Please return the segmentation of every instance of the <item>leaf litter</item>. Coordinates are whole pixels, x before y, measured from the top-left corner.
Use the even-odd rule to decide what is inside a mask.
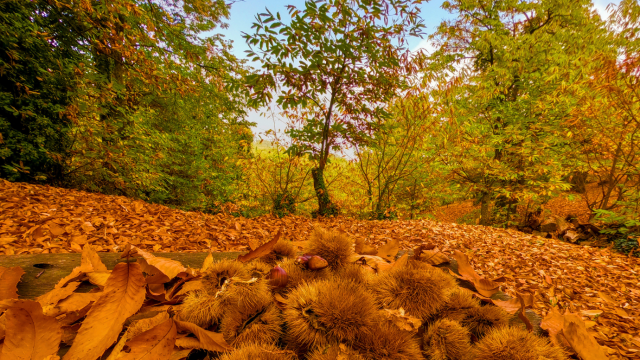
[[[427,220],[405,221],[361,221],[341,217],[315,220],[299,217],[242,219],[223,214],[213,215],[187,212],[125,198],[36,185],[3,182],[0,191],[0,254],[84,252],[81,265],[59,283],[52,292],[34,301],[16,299],[16,285],[22,274],[19,269],[0,267],[0,334],[5,339],[1,351],[13,351],[7,333],[8,325],[18,318],[30,317],[34,323],[53,316],[60,325],[60,335],[72,344],[78,339],[88,338],[86,324],[104,321],[100,314],[120,294],[126,294],[125,318],[108,319],[118,334],[107,336],[89,349],[74,350],[66,359],[83,358],[81,354],[104,352],[115,343],[126,318],[170,300],[191,282],[197,283],[200,271],[186,268],[177,262],[160,259],[148,252],[247,251],[252,248],[262,253],[280,230],[282,239],[302,250],[317,225],[340,232],[354,239],[356,252],[352,254],[350,260],[379,274],[393,270],[396,250],[415,249],[413,260],[441,263],[448,259],[457,260],[460,277],[473,283],[478,297],[501,307],[511,314],[524,313],[524,308],[531,309],[543,317],[542,328],[549,332],[552,342],[582,357],[597,354],[594,343],[611,358],[640,358],[639,300],[640,296],[640,262],[607,249],[574,245],[553,239],[545,239],[515,231],[478,226],[439,223]],[[154,269],[163,278],[153,281],[134,275],[136,265],[127,265],[127,276],[133,276],[132,283],[144,290],[125,289],[114,281],[123,281],[122,266],[115,275],[101,263],[95,252],[121,252],[127,245],[138,254],[137,267]],[[150,298],[155,284],[177,280],[183,281],[177,289],[168,289],[164,296]],[[209,337],[199,338],[193,332],[183,342],[212,349],[211,340],[224,349],[229,344],[219,344]],[[85,294],[74,292],[80,281],[89,281],[101,286],[95,292]],[[172,328],[176,326],[176,339],[185,338],[185,327],[164,324],[164,338],[172,339]],[[499,290],[513,296],[510,300],[486,299]],[[278,303],[286,302],[286,298],[278,294]],[[256,261],[248,254],[248,265]],[[212,266],[210,260],[203,265],[205,269]],[[187,292],[198,291],[200,284]]]

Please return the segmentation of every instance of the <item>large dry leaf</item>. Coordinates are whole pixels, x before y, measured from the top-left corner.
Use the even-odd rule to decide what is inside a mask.
[[[516,314],[520,309],[522,307],[521,302],[519,297],[515,297],[505,301],[499,300],[491,300],[494,304],[500,307],[504,310],[511,314]],[[525,308],[530,308],[533,306],[534,294],[518,294],[524,301]]]
[[[113,347],[109,356],[106,360],[115,360],[120,358],[120,354],[127,342],[142,333],[153,328],[169,319],[169,314],[165,311],[160,311],[155,316],[137,320],[133,320],[124,334],[119,340],[117,344]],[[132,320],[135,316],[128,319]],[[137,317],[141,314],[139,311]]]
[[[203,263],[202,267],[201,268],[201,272],[205,272],[212,264],[213,266],[214,261],[211,250],[209,252]]]
[[[453,256],[456,261],[458,265],[458,271],[462,279],[472,282],[474,282],[481,279],[481,278],[470,265],[467,255],[463,253],[458,250],[454,250]]]
[[[4,316],[6,316],[6,334],[0,359],[22,360],[40,360],[57,353],[62,335],[62,330],[55,318],[43,315],[40,303],[33,301],[23,301],[15,301],[13,307],[8,308]]]
[[[73,269],[71,273],[59,281],[55,287],[56,288],[61,288],[65,286],[70,282],[86,279],[86,274],[95,271],[107,271],[107,269],[100,259],[95,250],[90,244],[86,244],[82,249],[81,265]]]
[[[47,293],[38,297],[36,299],[43,307],[52,305],[56,305],[60,301],[70,296],[77,288],[80,284],[80,282],[72,282],[61,288],[55,288]]]
[[[179,332],[185,332],[194,334],[198,340],[197,344],[189,345],[189,347],[221,352],[227,351],[232,349],[226,342],[222,334],[205,330],[194,324],[189,322],[174,320],[177,326]],[[179,346],[177,340],[175,346]],[[188,346],[180,346],[184,348]]]
[[[410,332],[417,332],[422,325],[422,321],[419,319],[406,314],[403,308],[397,309],[385,309],[382,313],[386,319],[399,329]]]
[[[22,268],[18,266],[10,268],[0,266],[0,300],[18,298],[17,289],[17,284],[19,283],[22,276],[25,272]]]
[[[584,322],[575,314],[564,314],[563,334],[573,349],[579,356],[583,360],[604,360],[608,359],[604,349],[600,346],[592,335],[588,333]]]
[[[69,352],[64,356],[64,360],[96,360],[109,347],[116,341],[126,319],[137,312],[140,308],[145,297],[145,280],[140,267],[137,263],[120,263],[115,266],[107,282],[102,295],[96,302],[88,313]]]
[[[132,253],[135,252],[134,256],[142,256],[138,261],[141,265],[143,270],[147,275],[146,278],[146,282],[150,284],[162,284],[168,282],[183,272],[187,271],[187,268],[185,267],[178,261],[163,257],[157,257],[149,253],[134,246],[132,246]]]
[[[172,355],[177,333],[176,325],[173,319],[168,319],[160,324],[136,336],[125,344],[125,347],[131,348],[129,352],[118,358],[124,360],[134,360],[149,359],[158,360],[169,359]]]
[[[377,256],[366,255],[362,255],[354,254],[349,257],[348,260],[350,262],[362,265],[369,267],[379,273],[382,272],[388,271],[392,269],[392,265],[382,258]]]
[[[391,268],[392,270],[399,269],[400,269],[406,266],[408,262],[409,258],[409,257],[408,253],[404,253],[399,259],[393,263]]]
[[[399,240],[396,238],[390,240],[384,245],[379,248],[376,255],[384,259],[392,262],[400,249]]]
[[[357,254],[364,255],[375,255],[379,252],[376,248],[366,244],[364,238],[357,238],[355,241],[355,251]]]
[[[109,277],[111,273],[111,271],[96,271],[88,273],[86,275],[90,283],[100,287],[100,288],[104,288]]]
[[[272,240],[262,245],[256,249],[251,251],[248,253],[243,255],[239,255],[237,259],[239,261],[245,263],[257,258],[264,256],[270,253],[280,238],[282,234],[282,229],[280,229]]]
[[[74,293],[65,299],[64,299],[59,302],[54,306],[45,307],[45,314],[50,316],[54,316],[56,317],[60,315],[72,312],[77,312],[95,302],[100,298],[103,293],[101,292],[91,292],[87,293]]]
[[[547,314],[541,321],[540,327],[548,332],[551,341],[554,345],[562,347],[565,346],[570,346],[564,337],[562,333],[563,328],[564,324],[564,316],[558,311],[556,307],[552,307]]]

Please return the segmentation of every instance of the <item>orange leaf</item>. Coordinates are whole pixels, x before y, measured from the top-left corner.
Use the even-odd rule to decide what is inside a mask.
[[[213,259],[212,253],[210,250],[209,253],[205,259],[201,268],[201,272],[203,272],[207,270],[213,263],[214,262]]]
[[[62,288],[68,283],[72,281],[80,280],[84,280],[87,273],[95,271],[108,271],[105,265],[103,264],[98,255],[90,244],[86,244],[83,249],[81,260],[81,265],[73,269],[71,273],[67,276],[59,281],[55,287],[56,288]]]
[[[393,261],[395,257],[399,250],[399,241],[396,237],[379,248],[376,255],[384,259],[389,261]]]
[[[4,359],[29,360],[40,360],[57,353],[62,336],[62,330],[55,318],[43,315],[41,306],[38,302],[21,300],[16,302],[5,312],[6,322],[6,334],[0,358]]]
[[[179,332],[184,332],[193,333],[199,341],[195,348],[205,349],[205,350],[222,352],[232,349],[226,342],[222,334],[205,330],[198,326],[192,323],[176,320],[174,320],[177,326]]]
[[[280,229],[274,238],[270,241],[258,247],[257,249],[253,250],[246,254],[238,256],[237,260],[244,263],[248,262],[252,260],[269,254],[282,235],[282,229]]]
[[[18,266],[10,268],[0,266],[0,300],[18,298],[17,289],[17,284],[19,283],[22,276],[25,272],[22,268]]]
[[[474,282],[482,278],[474,271],[469,262],[467,255],[463,253],[458,250],[454,250],[453,256],[456,261],[458,265],[458,271],[462,278],[462,279]]]
[[[177,333],[176,325],[173,319],[168,319],[160,324],[136,336],[125,344],[131,351],[118,359],[126,360],[155,359],[161,360],[170,358],[173,351]]]
[[[363,238],[357,238],[355,241],[355,251],[357,254],[364,255],[376,255],[378,251],[377,250],[377,249],[369,245],[365,244],[365,242]]]
[[[604,360],[608,359],[604,349],[600,346],[592,335],[588,333],[584,322],[576,314],[564,314],[563,333],[565,337],[573,349],[582,360]]]
[[[409,257],[408,253],[404,253],[394,264],[393,262],[391,269],[400,269],[406,266],[408,262]]]
[[[146,282],[150,284],[160,284],[168,282],[182,272],[187,270],[180,262],[167,258],[161,257],[157,257],[132,245],[132,256],[142,256],[138,261],[142,267],[143,271],[147,274],[146,278]]]
[[[94,360],[103,354],[105,350],[115,342],[122,329],[125,320],[137,312],[145,298],[145,280],[140,267],[137,263],[121,263],[116,265],[107,281],[103,294],[96,302],[88,313],[69,352],[64,356],[63,360]]]

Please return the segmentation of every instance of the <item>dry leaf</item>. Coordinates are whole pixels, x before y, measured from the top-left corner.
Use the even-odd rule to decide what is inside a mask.
[[[90,283],[91,283],[102,288],[106,285],[106,281],[107,281],[111,273],[111,271],[95,271],[93,272],[87,273],[86,275]]]
[[[392,322],[395,326],[402,330],[413,332],[417,332],[422,325],[422,321],[419,319],[406,314],[403,308],[396,309],[398,310],[385,309],[383,314],[386,316],[387,320]]]
[[[579,355],[582,360],[604,360],[608,359],[605,351],[596,341],[592,335],[587,332],[584,322],[575,314],[564,314],[563,334],[575,352]]]
[[[397,261],[393,263],[391,269],[400,269],[406,266],[408,262],[409,257],[408,253],[404,253]]]
[[[366,244],[364,238],[356,238],[355,243],[355,251],[357,254],[364,255],[376,255],[378,251],[376,248]]]
[[[45,316],[42,312],[42,307],[38,302],[21,300],[15,302],[13,307],[8,308],[4,315],[6,318],[6,334],[0,358],[4,359],[19,360],[40,360],[57,353],[62,335],[61,327],[53,317]]]
[[[202,267],[201,268],[201,272],[205,272],[214,262],[214,261],[211,250],[209,252],[203,263]]]
[[[393,261],[398,252],[400,248],[398,239],[396,238],[390,240],[384,245],[379,248],[376,255],[380,257],[389,261]]]
[[[115,342],[122,329],[125,320],[139,310],[145,297],[145,281],[140,266],[136,263],[120,263],[115,266],[107,282],[102,295],[96,302],[88,313],[69,352],[64,356],[63,360],[94,360],[103,354],[105,350]]]
[[[86,244],[82,250],[81,265],[73,269],[71,273],[59,281],[55,287],[56,288],[61,288],[65,286],[70,282],[80,280],[84,280],[87,273],[95,271],[107,271],[107,269],[100,259],[98,255],[90,244]]]
[[[205,330],[198,326],[192,323],[176,320],[174,320],[178,328],[178,332],[184,332],[193,333],[196,337],[198,341],[194,348],[205,349],[205,350],[222,352],[232,349],[226,342],[222,334]],[[178,347],[178,343],[176,340],[176,344]],[[180,346],[181,347],[187,347],[185,346]]]
[[[348,260],[349,262],[367,266],[373,269],[378,273],[388,271],[392,269],[392,265],[390,264],[382,258],[377,256],[365,255],[359,255],[355,254],[350,256]]]
[[[17,289],[17,284],[19,283],[22,276],[25,272],[22,268],[18,266],[10,268],[0,266],[0,300],[18,298]]]
[[[237,260],[244,263],[248,262],[254,259],[259,258],[266,255],[271,252],[273,248],[280,238],[282,234],[282,229],[280,229],[274,238],[270,241],[262,245],[256,249],[246,254],[238,256]]]
[[[149,284],[160,284],[168,282],[179,274],[188,270],[180,262],[167,258],[161,257],[157,257],[149,253],[134,246],[132,246],[132,254],[135,250],[135,256],[142,256],[138,261],[142,267],[144,273],[147,274],[146,281]]]
[[[136,336],[125,344],[125,347],[131,348],[129,352],[118,358],[124,360],[139,360],[144,359],[163,360],[171,357],[176,339],[177,332],[176,325],[173,319],[168,319],[160,324]]]

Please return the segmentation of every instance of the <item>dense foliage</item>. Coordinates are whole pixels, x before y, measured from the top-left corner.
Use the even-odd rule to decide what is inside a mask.
[[[530,214],[540,213],[549,200],[570,191],[581,192],[593,220],[606,224],[621,250],[636,248],[639,229],[640,192],[638,95],[640,7],[636,1],[626,0],[610,8],[610,18],[600,18],[589,1],[544,0],[508,1],[449,0],[441,6],[456,16],[428,36],[433,52],[409,52],[406,39],[424,32],[418,0],[306,1],[303,7],[288,6],[286,16],[270,10],[257,15],[254,34],[245,34],[252,60],[262,65],[259,70],[250,69],[229,53],[230,45],[214,32],[229,13],[229,5],[217,0],[163,1],[116,0],[108,2],[67,0],[58,2],[3,0],[0,4],[0,177],[16,181],[48,183],[135,197],[182,208],[247,216],[266,214],[347,215],[377,219],[416,218],[428,216],[436,207],[473,198],[478,209],[459,221],[504,226],[520,225]],[[288,124],[285,134],[268,133],[263,144],[255,144],[245,112],[266,103],[276,106]],[[585,191],[585,183],[598,184],[597,191]]]

